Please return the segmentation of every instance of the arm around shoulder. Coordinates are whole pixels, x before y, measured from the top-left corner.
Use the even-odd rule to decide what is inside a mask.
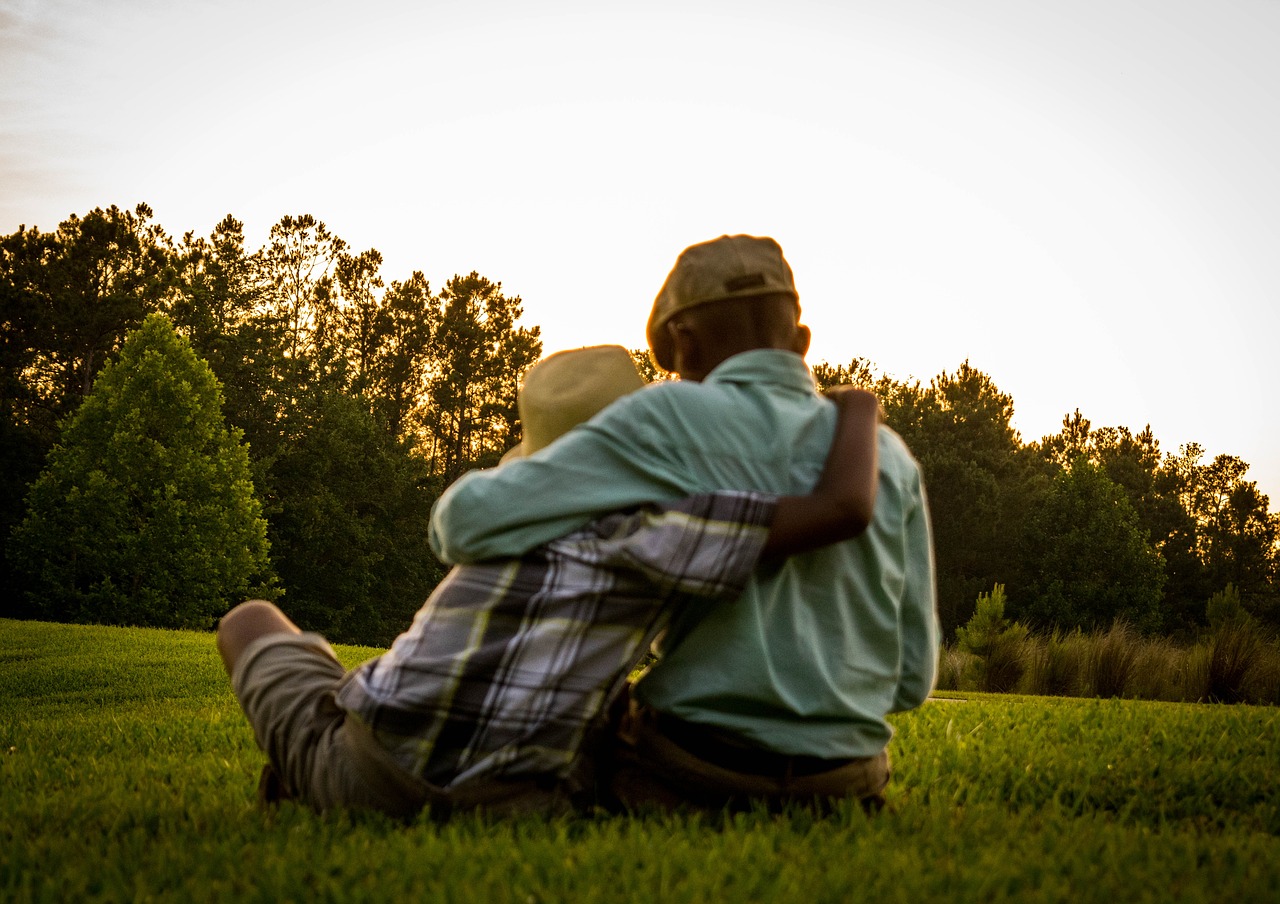
[[[835,387],[829,394],[837,409],[837,421],[834,439],[819,480],[810,495],[780,497],[764,552],[765,557],[779,557],[807,551],[858,536],[866,530],[873,516],[878,480],[877,434],[880,410],[878,399],[870,392],[850,387]]]
[[[519,556],[544,543],[559,538],[599,516],[647,503],[679,498],[688,494],[677,484],[663,478],[663,462],[654,460],[657,453],[642,442],[643,431],[619,416],[601,426],[605,417],[574,429],[531,456],[463,475],[443,493],[432,510],[429,538],[433,551],[447,564],[462,564]],[[631,401],[630,397],[617,401],[603,414],[610,414]]]

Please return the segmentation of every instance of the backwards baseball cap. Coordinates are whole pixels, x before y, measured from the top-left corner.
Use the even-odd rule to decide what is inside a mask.
[[[518,394],[518,407],[522,424],[522,442],[503,455],[503,461],[532,454],[576,426],[585,422],[613,401],[646,385],[629,352],[620,345],[605,345],[561,351],[544,358],[526,372]]]
[[[672,341],[665,328],[668,321],[682,311],[716,301],[779,294],[788,295],[799,303],[792,272],[777,242],[771,238],[742,235],[726,236],[691,246],[681,253],[657,296],[647,326],[647,339],[655,365],[669,372],[674,366]]]

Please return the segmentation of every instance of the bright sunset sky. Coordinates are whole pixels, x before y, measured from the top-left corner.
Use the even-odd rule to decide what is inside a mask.
[[[382,251],[387,281],[421,268],[437,290],[450,275],[477,270],[525,301],[525,323],[542,326],[546,350],[610,341],[639,348],[652,298],[682,247],[728,232],[774,235],[791,261],[814,340],[810,361],[869,357],[882,373],[927,379],[968,359],[1011,395],[1024,441],[1054,432],[1077,406],[1095,425],[1151,426],[1166,452],[1190,441],[1244,458],[1275,509],[1280,508],[1280,421],[1273,398],[1280,370],[1280,6],[1278,0],[861,0],[578,2],[325,0],[0,0],[0,235],[26,225],[50,231],[71,213],[147,201],[169,234],[206,233],[228,212],[244,222],[252,249],[283,214],[313,213],[353,247]]]

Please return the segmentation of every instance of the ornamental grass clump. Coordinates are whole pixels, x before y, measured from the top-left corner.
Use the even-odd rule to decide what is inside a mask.
[[[1209,623],[1204,696],[1212,702],[1233,703],[1257,700],[1257,685],[1268,683],[1263,676],[1273,645],[1260,625],[1245,609],[1233,584],[1228,583],[1224,589],[1210,598],[1205,609]]]
[[[1142,640],[1125,621],[1117,620],[1105,634],[1094,634],[1090,639],[1085,672],[1084,685],[1085,695],[1103,698],[1124,697],[1135,672]]]
[[[1056,628],[1047,638],[1028,638],[1024,648],[1026,652],[1026,672],[1024,676],[1023,688],[1026,693],[1048,696],[1079,696],[1081,688],[1086,659],[1088,641],[1078,629],[1065,633]]]
[[[1268,705],[1280,705],[1280,644],[1273,640],[1260,651],[1247,675],[1245,687],[1246,699],[1252,703]]]
[[[1129,686],[1129,693],[1133,698],[1177,702],[1186,700],[1186,673],[1189,657],[1187,651],[1176,646],[1166,638],[1147,638],[1140,643]]]
[[[966,671],[971,670],[975,656],[950,645],[944,645],[940,651],[939,664],[936,683],[937,690],[960,690],[965,680]]]
[[[1229,623],[1215,630],[1208,640],[1208,654],[1206,695],[1211,702],[1228,703],[1244,702],[1247,698],[1246,690],[1252,669],[1265,648],[1265,639],[1256,626],[1246,623]]]
[[[1141,636],[1127,621],[1117,620],[1107,631],[1054,630],[1047,636],[1030,634],[1025,627],[1004,617],[1004,588],[997,584],[992,593],[980,595],[974,615],[967,625],[958,629],[956,643],[941,650],[937,689],[998,692],[1015,691],[1034,696],[1128,698],[1174,702],[1280,704],[1280,641],[1240,606],[1231,586],[1209,601],[1209,628],[1197,643],[1186,647],[1166,638]]]

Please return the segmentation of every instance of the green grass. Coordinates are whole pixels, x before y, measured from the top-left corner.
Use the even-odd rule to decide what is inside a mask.
[[[1280,901],[1280,710],[1274,708],[970,694],[964,703],[933,703],[897,718],[890,810],[868,820],[855,807],[832,818],[748,816],[729,820],[649,817],[488,823],[469,817],[440,827],[423,820],[407,828],[377,817],[317,816],[288,804],[266,813],[253,803],[261,760],[222,673],[210,634],[79,626],[0,621],[0,901],[280,900],[605,901],[1001,901]],[[347,647],[338,650],[349,666],[377,651]]]

